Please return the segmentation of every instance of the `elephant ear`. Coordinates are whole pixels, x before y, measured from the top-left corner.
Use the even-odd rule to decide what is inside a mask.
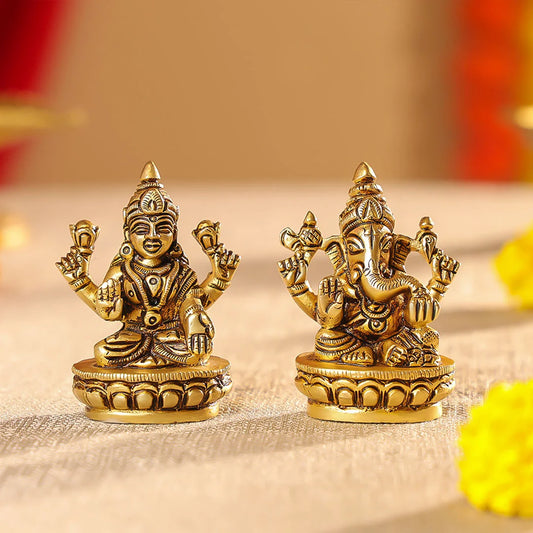
[[[411,240],[409,237],[402,235],[395,235],[392,245],[392,249],[390,261],[390,266],[394,269],[405,273],[405,262],[408,256],[411,251]]]
[[[335,275],[339,275],[346,270],[346,261],[344,249],[342,241],[340,236],[333,236],[323,240],[322,248],[328,256],[333,266]]]

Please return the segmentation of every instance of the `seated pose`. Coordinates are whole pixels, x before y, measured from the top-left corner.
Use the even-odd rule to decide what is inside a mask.
[[[179,209],[172,201],[161,184],[159,174],[154,164],[150,162],[144,168],[139,185],[124,211],[124,242],[118,255],[114,258],[102,284],[98,288],[88,275],[88,268],[98,228],[85,220],[70,228],[76,245],[56,264],[73,289],[97,314],[106,320],[124,322],[121,329],[96,344],[94,352],[97,365],[104,367],[150,367],[170,365],[193,365],[204,364],[211,354],[214,329],[206,311],[229,285],[240,260],[239,256],[218,243],[218,225],[207,221],[201,222],[194,234],[211,261],[212,271],[200,284],[177,240]]]
[[[438,333],[427,325],[437,318],[441,300],[459,267],[459,263],[436,248],[436,235],[432,231],[433,225],[429,217],[423,217],[415,239],[393,233],[395,220],[387,205],[372,169],[364,162],[356,170],[348,202],[339,219],[340,235],[322,239],[312,212],[308,214],[298,235],[288,228],[282,232],[282,244],[294,251],[293,256],[279,263],[280,272],[293,299],[311,317],[321,325],[315,339],[315,357],[320,360],[367,366],[379,363],[392,366],[432,366],[440,364],[438,350]],[[334,268],[334,274],[323,279],[319,286],[318,296],[312,292],[307,281],[307,269],[318,248],[324,250],[330,258]],[[404,265],[406,257],[412,251],[417,251],[425,257],[432,270],[432,277],[427,285],[406,274]]]

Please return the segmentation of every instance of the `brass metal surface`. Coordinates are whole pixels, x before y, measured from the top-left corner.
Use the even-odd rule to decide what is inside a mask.
[[[75,364],[72,368],[73,374],[81,379],[87,380],[112,381],[123,381],[127,383],[152,382],[159,383],[175,380],[183,381],[199,378],[203,379],[216,377],[222,375],[228,374],[230,369],[229,361],[220,357],[212,355],[204,365],[200,366],[184,366],[180,367],[168,366],[148,368],[134,368],[128,367],[115,369],[107,367],[100,367],[95,364],[95,359],[89,359],[83,360]]]
[[[88,416],[94,419],[130,423],[156,423],[201,420],[215,416],[218,411],[217,401],[231,389],[228,361],[212,356],[214,327],[206,311],[229,286],[240,260],[239,256],[219,243],[219,224],[204,219],[192,233],[211,262],[211,270],[204,281],[199,282],[177,240],[179,207],[173,203],[161,184],[159,173],[152,161],[144,166],[139,185],[124,210],[124,240],[102,283],[97,286],[89,276],[89,263],[100,228],[86,219],[70,226],[73,247],[56,265],[70,286],[93,311],[105,320],[123,322],[122,329],[95,344],[93,359],[74,364],[74,393],[89,409]]]
[[[308,352],[300,355],[296,358],[296,364],[297,370],[310,374],[320,373],[320,375],[335,378],[366,379],[370,378],[387,381],[394,379],[402,381],[411,381],[414,379],[434,379],[449,374],[453,374],[455,370],[455,366],[454,361],[447,357],[441,355],[441,364],[437,366],[405,367],[396,367],[380,364],[362,368],[354,365],[348,365],[340,363],[319,361],[314,356],[314,352]]]
[[[368,423],[413,423],[430,421],[439,418],[442,414],[442,407],[440,403],[435,404],[415,411],[404,409],[389,411],[382,409],[369,410],[354,408],[342,408],[332,405],[316,403],[309,401],[307,411],[308,415],[315,419],[343,422]]]
[[[216,417],[219,412],[219,404],[216,403],[204,408],[195,410],[161,412],[163,411],[145,412],[140,412],[137,410],[105,410],[86,408],[86,416],[92,420],[112,423],[157,424],[185,423],[190,422],[198,422],[210,419]]]
[[[428,325],[438,317],[441,300],[459,268],[459,263],[438,248],[432,220],[426,216],[421,218],[418,231],[414,238],[394,233],[395,219],[387,204],[372,168],[363,162],[356,169],[347,204],[339,218],[340,234],[324,238],[318,228],[315,216],[309,210],[298,233],[287,227],[280,234],[281,244],[294,254],[278,263],[281,276],[296,304],[321,326],[316,335],[314,351],[297,357],[296,385],[311,401],[318,418],[359,422],[377,421],[404,422],[428,420],[440,415],[440,410],[433,407],[454,388],[454,365],[452,360],[440,356],[438,350],[439,334]],[[334,273],[321,280],[317,294],[312,291],[307,276],[309,265],[319,249],[328,254]],[[432,270],[431,280],[425,284],[405,272],[405,261],[411,252],[420,253]]]
[[[299,355],[296,359],[297,375],[295,379],[296,388],[309,398],[309,414],[315,418],[328,419],[328,413],[333,416],[332,420],[359,422],[411,422],[432,420],[432,414],[443,411],[431,409],[452,392],[455,386],[455,366],[452,360],[443,356],[441,364],[436,366],[412,367],[392,367],[381,364],[363,368],[349,365],[317,361],[312,351]]]
[[[87,406],[87,413],[90,418],[107,421],[139,423],[153,423],[197,421],[215,416],[218,411],[218,401],[231,390],[230,365],[227,360],[212,355],[204,365],[184,367],[168,366],[153,368],[103,368],[98,366],[95,359],[84,360],[72,366],[74,376],[73,391],[77,399]]]

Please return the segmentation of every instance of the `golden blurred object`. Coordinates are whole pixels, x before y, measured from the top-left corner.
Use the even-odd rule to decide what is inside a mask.
[[[231,388],[228,360],[212,356],[214,327],[206,311],[229,286],[240,260],[238,255],[228,250],[218,241],[220,224],[203,220],[193,233],[211,263],[211,271],[203,282],[199,283],[177,239],[178,206],[174,204],[161,184],[159,173],[154,163],[149,161],[144,167],[138,187],[124,210],[124,242],[99,287],[89,278],[88,267],[100,229],[86,219],[69,226],[74,245],[56,265],[71,287],[85,303],[103,319],[123,322],[123,328],[94,345],[94,359],[82,361],[74,365],[74,394],[87,408],[87,415],[95,420],[130,423],[164,423],[198,421],[217,416],[218,402]]]
[[[514,112],[513,117],[514,122],[521,128],[528,130],[533,129],[533,106],[522,106],[517,108]]]
[[[76,126],[82,123],[85,119],[84,114],[80,111],[59,112],[53,111],[44,107],[17,99],[9,99],[5,97],[0,100],[0,147],[15,143],[40,132],[67,126]]]
[[[0,215],[0,249],[13,249],[22,246],[28,242],[29,238],[28,228],[25,222],[19,217],[13,214],[5,213]]]
[[[460,472],[460,487],[472,505],[483,510],[489,510],[498,514],[533,518],[533,380],[529,381],[497,385],[490,390],[483,404],[472,408],[469,421],[461,428],[458,443],[462,453],[458,464]]]
[[[533,226],[523,234],[507,242],[495,258],[494,263],[497,272],[502,282],[506,286],[511,297],[524,309],[533,308],[533,273],[532,269],[533,261]]]
[[[296,384],[299,390],[308,397],[308,415],[319,419],[356,422],[417,422],[431,420],[441,415],[440,401],[450,393],[454,386],[454,362],[438,354],[439,334],[427,325],[436,319],[440,310],[440,301],[458,270],[460,264],[437,247],[437,240],[430,217],[422,217],[420,228],[414,239],[393,232],[395,222],[371,167],[363,162],[356,169],[347,205],[340,215],[340,235],[323,238],[317,227],[313,212],[308,212],[298,233],[286,227],[281,233],[281,243],[294,254],[278,264],[281,275],[292,298],[303,311],[319,323],[320,328],[316,335],[314,352],[302,353],[296,360],[297,371]],[[311,261],[318,250],[323,250],[331,261],[334,273],[320,281],[318,294],[313,293],[307,280],[307,272]],[[432,277],[427,286],[405,272],[405,260],[412,251],[420,253],[432,268]]]
[[[520,174],[521,180],[530,182],[533,181],[533,105],[522,105],[513,110],[509,115],[509,119],[519,130],[525,142],[521,155]]]

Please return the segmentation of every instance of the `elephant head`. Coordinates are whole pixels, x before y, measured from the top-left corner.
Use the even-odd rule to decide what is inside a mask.
[[[394,234],[394,218],[387,205],[380,186],[376,182],[376,177],[371,167],[363,162],[357,168],[353,179],[354,184],[350,191],[350,197],[346,207],[340,216],[339,224],[341,232],[341,236],[324,243],[326,252],[332,257],[342,251],[342,265],[338,264],[339,275],[352,287],[359,286],[368,298],[377,302],[385,302],[402,293],[414,294],[425,290],[422,283],[415,278],[404,273],[403,264],[410,250],[411,240],[407,237]]]

